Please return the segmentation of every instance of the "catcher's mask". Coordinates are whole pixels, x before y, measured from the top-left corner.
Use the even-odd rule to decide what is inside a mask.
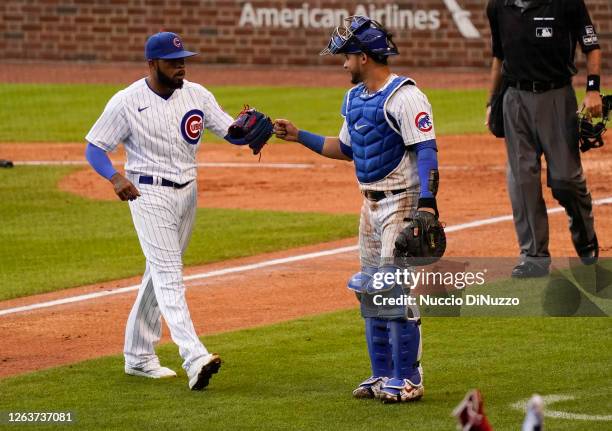
[[[335,28],[328,43],[327,47],[320,52],[320,55],[349,54],[365,53],[371,56],[375,56],[384,57],[398,54],[398,50],[395,44],[392,40],[392,36],[380,23],[365,16],[356,15],[345,18],[343,24]]]
[[[598,148],[604,146],[603,136],[606,130],[606,125],[610,112],[612,109],[612,95],[602,96],[602,117],[596,122],[587,115],[582,112],[579,115],[579,131],[580,151],[585,152],[592,148]]]

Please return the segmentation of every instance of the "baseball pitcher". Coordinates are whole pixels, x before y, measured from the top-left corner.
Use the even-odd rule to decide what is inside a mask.
[[[186,302],[182,271],[182,256],[189,242],[196,215],[197,193],[196,177],[197,171],[196,158],[204,128],[236,145],[248,145],[257,154],[272,134],[272,121],[255,110],[244,110],[236,122],[220,108],[212,93],[200,85],[185,80],[185,58],[197,54],[185,50],[179,35],[163,31],[149,37],[145,46],[145,55],[150,73],[114,95],[87,135],[86,157],[93,168],[113,185],[115,193],[121,200],[128,201],[133,221],[146,261],[146,266],[141,286],[126,325],[124,350],[126,374],[151,378],[161,378],[177,376],[174,371],[160,365],[154,348],[161,336],[161,317],[165,320],[173,340],[178,346],[191,390],[200,390],[207,386],[212,375],[219,370],[221,363],[219,355],[208,351],[196,334]],[[106,153],[114,149],[123,142],[127,155],[124,175],[115,170]]]

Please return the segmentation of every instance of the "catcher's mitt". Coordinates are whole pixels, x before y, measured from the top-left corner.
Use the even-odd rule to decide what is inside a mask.
[[[264,114],[246,105],[229,128],[228,132],[231,138],[238,139],[244,139],[245,143],[252,149],[254,155],[258,154],[270,138],[272,134],[273,124],[270,118]]]
[[[446,247],[446,238],[443,225],[434,214],[426,211],[416,211],[412,216],[405,219],[408,224],[399,234],[395,242],[394,257],[404,266],[414,266],[427,265],[438,261],[444,254]]]

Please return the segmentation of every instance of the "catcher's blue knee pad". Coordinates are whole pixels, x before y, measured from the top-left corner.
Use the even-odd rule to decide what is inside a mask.
[[[390,264],[386,264],[378,268],[379,269],[372,276],[372,278],[369,283],[365,286],[367,293],[372,294],[377,294],[390,291],[397,286],[396,271],[401,270],[398,266]]]
[[[367,287],[370,283],[371,285],[373,275],[379,270],[375,267],[370,267],[364,266],[361,271],[356,273],[350,278],[347,286],[349,290],[351,290],[359,294],[366,293]]]
[[[390,291],[396,286],[395,276],[395,272],[401,268],[393,265],[386,265],[379,268],[375,267],[370,267],[364,266],[361,271],[353,275],[348,282],[348,288],[358,293],[364,293],[373,294]]]
[[[398,268],[391,265],[387,265],[380,268],[364,266],[361,271],[353,275],[348,283],[348,289],[354,291],[361,304],[361,313],[363,318],[379,318],[385,320],[418,317],[418,308],[416,313],[408,305],[399,305],[394,301],[390,303],[395,305],[389,305],[388,301],[392,299],[396,300],[402,297],[405,293],[402,285],[395,282],[395,276],[389,277],[394,279],[385,281],[384,277],[386,273],[393,275]]]
[[[371,365],[373,377],[388,377],[392,375],[392,361],[391,346],[389,342],[389,335],[387,325],[388,321],[376,318],[365,318],[365,331],[366,339]]]

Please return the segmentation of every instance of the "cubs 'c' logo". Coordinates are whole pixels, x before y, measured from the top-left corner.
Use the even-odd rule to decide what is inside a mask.
[[[425,133],[431,131],[433,127],[433,124],[428,113],[424,112],[421,112],[415,116],[415,125],[420,131]]]
[[[176,36],[173,40],[173,44],[176,46],[174,47],[181,48],[182,46],[180,39],[177,37]]]
[[[203,112],[198,109],[194,109],[187,112],[183,117],[181,123],[181,133],[185,141],[192,145],[196,145],[199,141],[202,133],[203,125]]]

